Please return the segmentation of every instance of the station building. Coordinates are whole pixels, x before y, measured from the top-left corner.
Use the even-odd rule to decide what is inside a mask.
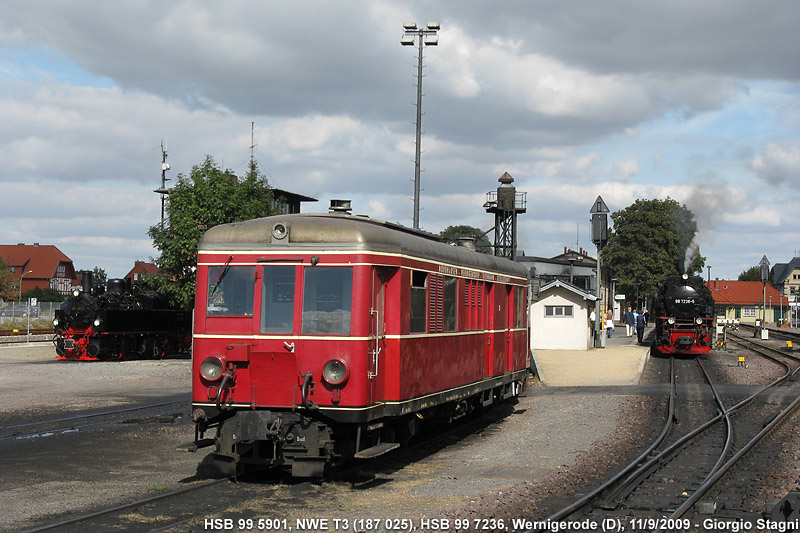
[[[739,319],[741,323],[752,324],[763,317],[766,323],[775,323],[780,316],[780,308],[787,309],[788,300],[769,284],[766,285],[766,306],[764,301],[765,287],[761,281],[741,281],[716,279],[707,283],[710,289],[715,302],[716,316],[717,320],[734,320]]]

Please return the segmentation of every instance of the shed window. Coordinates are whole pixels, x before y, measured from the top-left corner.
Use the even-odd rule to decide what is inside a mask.
[[[571,318],[573,315],[573,306],[545,306],[545,317],[564,318]]]

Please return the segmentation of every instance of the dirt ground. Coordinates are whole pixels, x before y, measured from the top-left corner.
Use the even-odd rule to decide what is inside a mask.
[[[147,420],[97,430],[83,429],[55,437],[0,441],[0,496],[3,502],[3,532],[28,527],[44,516],[67,512],[78,514],[101,504],[119,503],[196,482],[197,466],[207,452],[177,453],[174,447],[193,438],[193,428],[189,420],[190,364],[189,360],[141,361],[118,363],[55,361],[52,345],[0,347],[0,425],[7,427],[20,420],[35,420],[73,411],[134,404],[186,393],[187,402],[166,422]],[[531,387],[508,416],[499,423],[412,464],[401,465],[365,490],[355,490],[348,484],[332,482],[313,486],[300,502],[287,487],[287,498],[272,497],[269,508],[282,516],[331,518],[366,517],[416,519],[465,506],[490,494],[501,495],[506,488],[557,473],[591,450],[598,441],[612,439],[618,424],[618,409],[626,396],[571,392],[567,395],[546,393],[546,387]],[[248,512],[257,517],[263,513],[256,499]]]

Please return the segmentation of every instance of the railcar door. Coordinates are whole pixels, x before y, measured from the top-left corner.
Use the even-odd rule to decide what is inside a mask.
[[[383,364],[385,360],[385,317],[386,287],[394,269],[388,269],[384,267],[375,267],[373,273],[372,303],[370,310],[370,334],[368,374],[371,384],[372,401],[379,401],[384,399],[385,368]]]
[[[515,317],[516,299],[512,285],[505,285],[506,319],[505,342],[505,364],[504,371],[507,372],[513,370],[514,364],[514,351],[515,347],[514,340]]]

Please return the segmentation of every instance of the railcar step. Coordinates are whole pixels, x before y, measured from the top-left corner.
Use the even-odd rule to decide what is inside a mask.
[[[377,445],[360,451],[355,454],[355,458],[360,459],[368,459],[376,457],[398,448],[401,445],[398,443],[394,443],[388,442],[386,443],[381,443]]]

